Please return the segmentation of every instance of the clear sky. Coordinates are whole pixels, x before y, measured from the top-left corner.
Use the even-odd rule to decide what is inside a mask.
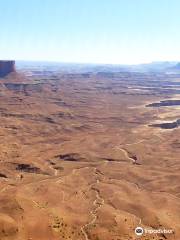
[[[129,64],[155,61],[180,60],[180,0],[0,0],[0,59],[42,60],[68,62],[105,63]]]

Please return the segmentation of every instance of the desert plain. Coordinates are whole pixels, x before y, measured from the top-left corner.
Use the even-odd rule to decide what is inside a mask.
[[[180,239],[180,131],[179,127],[180,111],[180,75],[176,74],[156,73],[119,72],[73,73],[41,72],[33,71],[29,73],[18,71],[0,79],[0,240],[134,240],[138,239],[149,240]],[[134,230],[137,226],[147,229],[171,229],[173,233],[163,233],[136,235]]]

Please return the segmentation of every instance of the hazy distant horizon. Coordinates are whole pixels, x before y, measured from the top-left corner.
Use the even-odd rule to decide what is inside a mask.
[[[138,65],[155,64],[168,63],[173,64],[173,63],[175,64],[180,62],[180,60],[172,61],[165,60],[163,61],[158,61],[144,62],[131,64],[129,63],[130,64],[122,63],[104,63],[88,62],[69,62],[61,61],[45,60],[30,60],[14,59],[5,59],[8,60],[15,60],[17,62],[22,62],[26,63],[30,62],[35,63],[42,63],[59,64],[74,64],[91,65],[106,65],[123,66],[129,66]]]

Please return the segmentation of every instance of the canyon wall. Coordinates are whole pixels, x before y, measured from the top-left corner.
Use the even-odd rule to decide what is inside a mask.
[[[0,77],[3,77],[9,74],[10,73],[15,71],[15,61],[11,60],[6,61],[2,60],[0,60]]]

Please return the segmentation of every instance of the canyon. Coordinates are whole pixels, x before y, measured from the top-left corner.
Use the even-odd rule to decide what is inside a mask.
[[[35,71],[29,67],[9,74],[0,79],[0,240],[58,240],[62,239],[77,240],[165,240],[180,239],[180,177],[179,173],[180,165],[180,129],[162,129],[152,125],[166,121],[171,122],[179,118],[180,84],[180,75],[160,73],[119,72],[115,73],[98,72],[78,73],[62,72],[49,68],[47,72],[40,69]],[[134,233],[137,226],[148,229],[172,229],[173,233],[169,234],[143,234],[140,238]]]

